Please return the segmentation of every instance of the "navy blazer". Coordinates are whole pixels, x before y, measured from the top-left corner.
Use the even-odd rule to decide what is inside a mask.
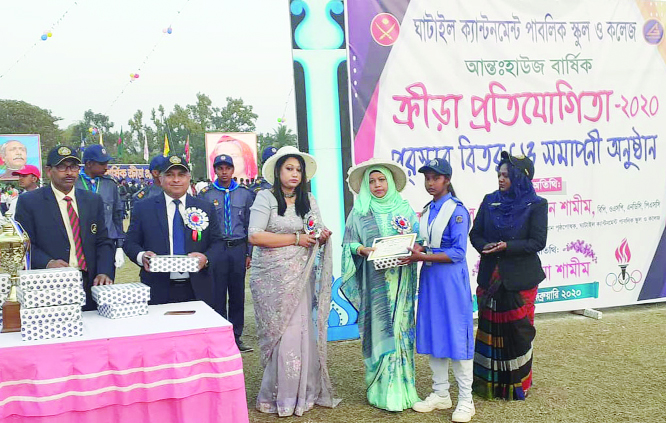
[[[50,184],[30,192],[26,192],[19,196],[16,209],[15,218],[28,233],[31,243],[31,265],[33,269],[44,269],[50,260],[60,259],[69,263],[70,245],[65,226],[56,198]],[[90,284],[98,274],[112,275],[114,268],[114,242],[109,239],[104,217],[104,208],[102,198],[97,194],[76,188],[75,194],[80,224],[83,249],[90,278]]]
[[[163,304],[169,302],[170,274],[165,272],[158,273],[146,272],[141,263],[136,261],[138,254],[143,251],[151,251],[159,255],[170,255],[170,245],[165,196],[160,194],[135,203],[131,213],[131,220],[123,248],[127,256],[141,268],[140,275],[141,281],[151,288],[151,299],[150,304]],[[186,200],[185,208],[194,207],[201,209],[208,215],[209,223],[208,227],[202,231],[201,240],[196,241],[192,240],[192,231],[185,226],[185,245],[186,253],[196,252],[203,253],[208,258],[211,265],[214,257],[218,256],[223,250],[222,231],[212,203],[194,197],[188,194]],[[213,273],[211,267],[205,267],[201,271],[190,273],[190,278],[196,299],[204,301],[213,308],[214,304]]]
[[[475,249],[481,254],[477,284],[484,288],[488,288],[494,268],[498,266],[503,285],[508,290],[516,291],[534,288],[546,278],[538,254],[545,247],[547,238],[548,201],[542,198],[537,202],[530,204],[528,219],[513,237],[506,239],[495,227],[489,212],[489,207],[497,207],[490,203],[488,194],[484,199],[476,215],[470,235],[470,240]],[[505,241],[507,245],[506,251],[489,255],[482,253],[483,248],[487,243]]]

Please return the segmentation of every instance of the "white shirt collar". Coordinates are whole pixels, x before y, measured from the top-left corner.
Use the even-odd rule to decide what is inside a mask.
[[[168,205],[173,203],[174,198],[170,197],[165,191],[164,194],[167,206]],[[180,200],[182,205],[185,206],[186,204],[187,193],[185,193],[182,197],[178,198]]]
[[[75,187],[72,187],[71,191],[68,193],[64,193],[59,190],[52,185],[54,184],[51,184],[52,191],[53,191],[57,201],[61,201],[63,200],[65,196],[69,196],[71,198],[75,200]]]

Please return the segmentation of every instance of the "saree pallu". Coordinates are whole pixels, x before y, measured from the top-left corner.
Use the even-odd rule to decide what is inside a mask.
[[[497,267],[491,276],[490,286],[486,289],[477,287],[477,295],[479,307],[478,326],[475,343],[473,391],[480,396],[488,399],[499,398],[507,400],[524,400],[532,383],[532,370],[533,342],[536,332],[534,325],[534,304],[538,288],[520,291],[507,291],[502,284]]]
[[[415,264],[378,271],[374,269],[374,264],[352,253],[354,243],[365,245],[372,245],[373,240],[381,236],[397,235],[397,231],[390,225],[394,216],[389,214],[370,214],[362,216],[352,212],[349,216],[343,241],[343,251],[342,268],[343,280],[342,291],[359,312],[358,324],[362,342],[362,349],[365,367],[365,378],[368,402],[375,407],[390,411],[401,411],[411,408],[419,399],[415,384],[415,364],[414,359],[415,337],[415,302],[417,277]],[[409,216],[414,226],[419,224],[413,212]]]
[[[330,242],[320,249],[318,243],[315,247],[307,248],[293,245],[271,248],[254,246],[250,279],[250,288],[252,293],[262,365],[264,369],[261,387],[257,396],[256,409],[266,413],[276,413],[280,416],[302,415],[316,405],[334,407],[341,401],[335,397],[327,366],[327,325],[331,301],[332,269],[332,251]],[[285,234],[302,233],[303,219],[296,214],[294,205],[288,205],[284,216],[277,215],[277,208],[264,204],[265,209],[271,214],[265,227],[249,226],[250,234],[264,230],[272,233]],[[261,214],[260,201],[269,202],[271,193],[261,190],[253,206]],[[310,196],[311,210],[321,219],[316,202]]]

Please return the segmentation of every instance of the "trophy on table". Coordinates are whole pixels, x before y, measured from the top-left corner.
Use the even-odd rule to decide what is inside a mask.
[[[9,217],[0,218],[0,269],[4,272],[10,274],[11,287],[10,292],[2,308],[3,320],[3,327],[2,332],[17,332],[21,330],[20,311],[20,305],[17,299],[17,287],[19,279],[18,271],[23,269],[25,265],[25,257],[30,245],[28,234],[20,228],[20,224]]]

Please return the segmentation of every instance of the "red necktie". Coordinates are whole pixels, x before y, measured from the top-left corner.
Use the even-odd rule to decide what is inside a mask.
[[[81,270],[86,271],[87,267],[85,257],[83,251],[79,220],[78,216],[75,211],[72,204],[72,198],[65,196],[64,199],[67,203],[67,210],[71,227],[75,245],[75,250],[78,263]]]

